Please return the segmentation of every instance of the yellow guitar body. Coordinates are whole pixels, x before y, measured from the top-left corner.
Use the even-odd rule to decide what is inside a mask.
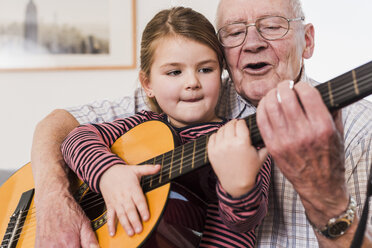
[[[167,125],[159,121],[149,121],[139,125],[132,129],[117,140],[110,149],[119,156],[128,164],[135,165],[175,148],[174,135]],[[170,189],[170,184],[168,183],[145,194],[146,195],[151,216],[150,220],[143,224],[143,233],[131,237],[127,236],[119,223],[116,234],[113,238],[108,235],[107,225],[105,223],[105,212],[91,222],[104,222],[104,224],[95,231],[101,247],[135,247],[142,246],[157,226],[166,205]],[[31,165],[29,162],[9,178],[0,188],[0,197],[1,201],[0,206],[0,238],[4,237],[10,218],[19,203],[22,193],[35,187],[32,176]],[[33,247],[35,242],[36,222],[35,210],[32,201],[28,214],[23,226],[22,230],[16,247]],[[160,239],[159,244],[162,244]]]

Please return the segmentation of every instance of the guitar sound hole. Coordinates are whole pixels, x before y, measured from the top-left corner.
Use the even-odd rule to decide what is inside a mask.
[[[91,221],[96,219],[102,215],[106,210],[106,207],[102,195],[91,191],[89,191],[80,199],[79,203],[85,213]]]

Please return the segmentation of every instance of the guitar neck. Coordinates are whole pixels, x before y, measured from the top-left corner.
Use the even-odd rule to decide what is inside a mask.
[[[317,85],[316,88],[320,93],[324,103],[331,112],[351,104],[371,94],[372,94],[372,61],[363,65],[341,75],[322,84]],[[263,146],[263,142],[256,123],[256,113],[245,118],[248,127],[250,131],[251,135],[252,144],[259,146]]]
[[[146,192],[161,186],[181,176],[197,169],[209,163],[207,152],[207,145],[210,134],[201,137],[184,145],[175,148],[175,149],[144,162],[142,164],[161,164],[161,170],[158,174],[143,177],[141,181],[143,191]],[[323,100],[329,110],[333,111],[353,103],[371,94],[372,94],[372,61],[368,63],[352,70],[316,87],[320,93]],[[252,144],[256,146],[264,146],[256,121],[256,113],[244,118],[250,131]]]

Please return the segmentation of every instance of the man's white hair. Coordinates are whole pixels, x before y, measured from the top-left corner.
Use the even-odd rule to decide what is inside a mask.
[[[289,0],[290,2],[290,4],[294,12],[296,18],[297,17],[305,17],[304,11],[303,10],[302,5],[300,0]]]
[[[295,17],[305,17],[305,15],[302,6],[301,0],[287,0],[290,1],[290,5],[293,10]],[[220,7],[222,0],[220,0],[218,5],[217,10],[215,22],[215,26],[218,27],[219,15],[220,11]]]

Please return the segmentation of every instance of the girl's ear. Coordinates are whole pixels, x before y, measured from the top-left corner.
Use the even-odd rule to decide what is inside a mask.
[[[146,74],[145,72],[141,71],[139,73],[139,78],[141,85],[145,92],[147,96],[147,97],[152,98],[154,97],[153,91],[151,85],[149,78]]]

